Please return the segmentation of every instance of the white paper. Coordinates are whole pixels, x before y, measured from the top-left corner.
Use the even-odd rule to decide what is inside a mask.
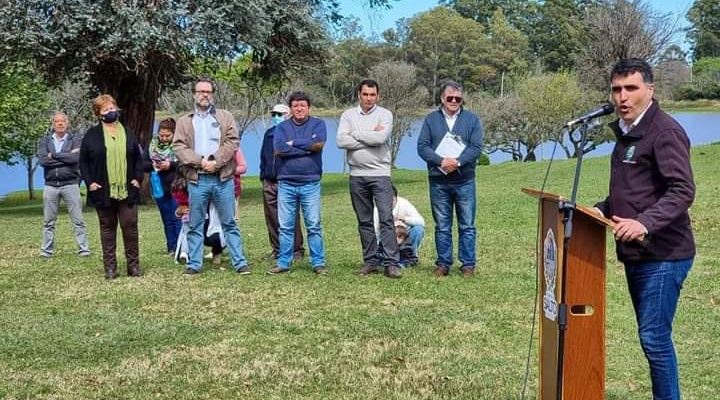
[[[466,147],[462,140],[459,136],[455,135],[450,132],[447,132],[435,150],[436,154],[444,158],[458,158],[461,153],[463,152]],[[438,166],[437,168],[444,174],[447,175],[447,172]]]

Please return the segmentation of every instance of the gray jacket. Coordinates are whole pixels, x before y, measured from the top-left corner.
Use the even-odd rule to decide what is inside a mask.
[[[71,133],[67,133],[61,151],[57,153],[53,141],[52,134],[46,135],[38,140],[37,151],[37,156],[44,169],[44,173],[45,185],[57,187],[73,184],[79,184],[80,180],[79,159],[79,155],[81,143],[81,139]]]

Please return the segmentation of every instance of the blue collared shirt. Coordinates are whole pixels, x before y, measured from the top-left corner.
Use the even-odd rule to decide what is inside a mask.
[[[192,120],[194,131],[194,151],[199,155],[205,158],[217,152],[220,146],[220,141],[221,135],[219,122],[212,111],[202,112],[196,109],[193,115]]]

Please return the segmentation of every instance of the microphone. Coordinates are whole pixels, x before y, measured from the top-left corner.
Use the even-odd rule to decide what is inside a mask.
[[[612,104],[606,103],[596,109],[591,111],[584,115],[567,123],[564,127],[568,128],[579,123],[584,123],[590,120],[598,117],[607,115],[613,113],[615,108]]]

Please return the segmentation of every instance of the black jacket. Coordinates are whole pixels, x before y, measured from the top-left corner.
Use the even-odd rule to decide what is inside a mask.
[[[110,206],[109,180],[107,169],[105,141],[101,125],[96,125],[88,130],[83,139],[80,152],[80,167],[83,179],[87,187],[94,181],[103,187],[95,191],[87,191],[88,205],[101,208]],[[144,175],[141,148],[135,136],[126,127],[126,145],[127,171],[126,182],[128,194],[127,200],[129,204],[137,204],[140,199],[139,189],[129,183],[134,179],[141,183]]]
[[[695,256],[695,247],[688,209],[694,200],[695,188],[689,153],[690,143],[685,131],[673,118],[660,109],[656,100],[652,104],[636,127],[626,134],[622,132],[617,121],[610,124],[618,139],[611,157],[611,172],[609,194],[606,200],[595,205],[609,218],[613,216],[636,219],[646,227],[648,234],[644,242],[616,242],[618,259],[623,262],[668,261],[685,259]]]
[[[44,175],[45,185],[49,186],[58,187],[73,184],[79,184],[81,178],[79,166],[79,152],[81,145],[81,139],[74,135],[67,133],[62,148],[60,152],[56,152],[53,141],[52,134],[46,135],[38,140],[37,149],[37,155],[40,164],[44,169]]]
[[[260,155],[260,168],[259,175],[261,180],[266,180],[274,182],[277,182],[277,174],[275,166],[275,159],[273,142],[275,126],[273,126],[266,131],[263,138]]]

